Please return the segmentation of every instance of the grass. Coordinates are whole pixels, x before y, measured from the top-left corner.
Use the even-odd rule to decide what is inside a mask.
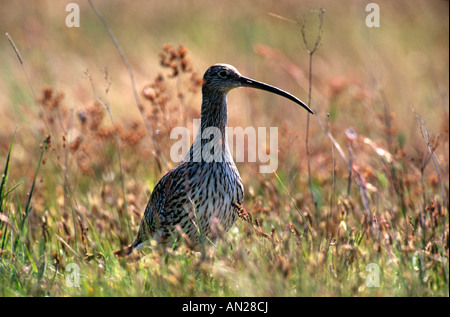
[[[440,2],[395,4],[379,1],[382,14],[379,31],[364,27],[365,9],[352,1],[346,6],[314,1],[297,8],[295,1],[255,6],[243,3],[229,6],[200,1],[186,5],[183,1],[139,3],[124,7],[94,1],[124,52],[119,54],[107,31],[88,3],[81,5],[81,28],[77,30],[58,25],[65,17],[64,5],[49,8],[50,2],[42,1],[26,5],[21,13],[6,3],[0,14],[0,30],[9,33],[16,46],[15,51],[6,36],[0,42],[1,59],[0,96],[0,165],[4,171],[0,187],[0,296],[448,296],[449,223],[448,218],[449,161],[448,156],[448,3]],[[214,245],[204,238],[204,253],[192,253],[185,245],[162,252],[155,244],[138,257],[116,258],[112,251],[132,241],[152,189],[161,176],[175,164],[168,160],[171,146],[170,132],[175,126],[190,126],[200,112],[200,79],[205,68],[218,61],[234,64],[242,73],[290,91],[305,100],[309,92],[315,116],[308,118],[288,102],[254,90],[229,93],[229,125],[234,126],[279,126],[278,170],[271,174],[259,174],[257,163],[237,163],[246,188],[244,205],[237,223]],[[302,38],[315,40],[318,6],[325,8],[320,45],[312,57],[305,48]],[[125,55],[136,83],[131,84],[129,70],[122,61]],[[128,14],[135,16],[134,25],[122,20]],[[304,150],[308,137],[308,155]]]

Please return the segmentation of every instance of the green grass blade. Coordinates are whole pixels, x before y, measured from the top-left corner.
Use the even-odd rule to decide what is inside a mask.
[[[25,214],[23,218],[20,227],[21,231],[22,230],[25,222],[29,214],[31,207],[30,207],[34,189],[38,173],[39,173],[40,167],[42,163],[43,157],[49,142],[49,137],[48,137],[44,140],[43,147],[40,158],[34,178],[32,184],[25,209]]]
[[[2,180],[0,186],[0,202],[3,202],[3,197],[7,195],[6,193],[4,196],[4,189],[6,185],[8,175],[9,171],[9,166],[12,149],[14,142],[15,137],[17,130],[15,130],[10,145],[7,157],[4,171],[2,175]],[[3,203],[0,205],[3,212]]]
[[[50,140],[50,137],[47,137],[44,141],[42,150],[38,165],[35,173],[31,188],[29,194],[26,206],[25,207],[25,213],[20,223],[19,230],[19,234],[16,238],[13,247],[13,251],[15,251],[18,243],[21,236],[23,236],[23,231],[25,222],[31,210],[31,201],[33,194],[34,189],[38,173],[39,173],[40,167],[42,163],[43,157]]]

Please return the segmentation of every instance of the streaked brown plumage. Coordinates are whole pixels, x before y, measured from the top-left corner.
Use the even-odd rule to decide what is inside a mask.
[[[218,64],[212,66],[206,71],[202,88],[201,126],[194,142],[184,162],[163,176],[154,188],[144,213],[138,233],[133,243],[123,250],[116,251],[116,255],[128,255],[135,249],[139,250],[153,238],[164,247],[171,246],[176,241],[176,237],[181,234],[188,238],[188,243],[194,250],[198,250],[201,245],[200,237],[204,237],[213,241],[219,237],[219,228],[225,231],[230,229],[238,217],[237,208],[242,205],[244,189],[239,173],[235,165],[226,142],[227,110],[227,94],[231,89],[239,87],[252,87],[268,91],[285,97],[304,107],[308,112],[312,113],[308,106],[292,95],[279,89],[243,76],[232,65]],[[214,138],[211,133],[219,131],[220,138]]]

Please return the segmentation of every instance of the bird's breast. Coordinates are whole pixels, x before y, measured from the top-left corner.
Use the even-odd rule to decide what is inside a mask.
[[[202,162],[192,166],[191,170],[194,172],[190,181],[189,195],[192,199],[193,207],[199,220],[200,224],[206,231],[210,231],[210,227],[215,223],[219,223],[226,232],[233,225],[237,218],[237,214],[234,209],[233,204],[241,204],[243,199],[243,185],[238,170],[233,162],[216,162],[206,163]]]

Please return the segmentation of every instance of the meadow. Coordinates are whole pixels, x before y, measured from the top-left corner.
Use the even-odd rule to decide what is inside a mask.
[[[92,1],[101,19],[88,1],[2,1],[0,8],[0,217],[0,296],[285,296],[289,297],[318,296],[449,296],[449,20],[448,1],[376,1],[380,9],[380,27],[368,27],[365,1],[203,1]],[[215,244],[205,243],[203,252],[193,252],[183,243],[172,249],[161,250],[156,244],[128,258],[117,258],[112,252],[133,241],[150,194],[159,179],[177,164],[170,158],[171,132],[177,126],[193,130],[193,120],[200,117],[202,75],[212,63],[232,63],[243,75],[280,87],[307,102],[316,114],[310,115],[286,99],[252,89],[234,89],[228,96],[228,124],[233,127],[278,127],[278,165],[274,173],[259,173],[260,162],[237,162],[245,188],[244,209],[235,225]],[[71,2],[80,4],[80,27],[68,27],[66,5]]]

